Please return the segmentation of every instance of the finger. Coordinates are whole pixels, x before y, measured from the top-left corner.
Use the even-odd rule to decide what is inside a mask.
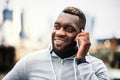
[[[75,39],[76,41],[79,40],[80,36],[80,32],[76,37]]]
[[[84,32],[83,28],[82,30],[81,28],[81,32]]]
[[[84,38],[82,38],[88,41],[89,39],[89,33],[84,31],[82,35]]]
[[[90,40],[89,33],[85,33],[82,37],[81,35],[81,39],[85,41],[89,41]]]

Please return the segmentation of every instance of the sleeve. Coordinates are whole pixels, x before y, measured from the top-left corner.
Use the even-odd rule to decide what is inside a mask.
[[[94,60],[93,62],[83,63],[79,64],[78,67],[78,68],[80,75],[81,78],[87,80],[109,80],[108,73],[108,71],[104,63],[100,60]]]
[[[23,58],[19,60],[15,65],[10,72],[8,72],[2,80],[26,80],[26,75],[27,77],[26,70],[26,58]]]

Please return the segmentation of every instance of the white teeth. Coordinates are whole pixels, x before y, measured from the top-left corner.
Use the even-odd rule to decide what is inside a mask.
[[[61,42],[65,42],[62,40],[57,40],[56,38],[56,41]]]
[[[61,42],[66,41],[64,39],[54,38],[56,41],[63,41]]]
[[[57,45],[61,45],[65,43],[65,40],[62,38],[54,37],[54,43]]]

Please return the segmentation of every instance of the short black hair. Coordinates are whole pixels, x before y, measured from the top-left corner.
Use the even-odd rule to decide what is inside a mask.
[[[83,12],[79,9],[75,7],[66,7],[62,12],[74,15],[78,16],[80,21],[80,28],[84,29],[85,27],[86,22],[86,18]]]

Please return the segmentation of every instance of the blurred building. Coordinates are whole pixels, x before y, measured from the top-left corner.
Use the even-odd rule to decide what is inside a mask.
[[[90,34],[90,39],[92,44],[90,49],[90,53],[92,54],[96,54],[96,56],[103,59],[104,60],[109,59],[110,62],[115,64],[111,64],[115,67],[119,65],[114,65],[118,64],[118,60],[120,61],[118,57],[116,59],[114,53],[119,52],[120,52],[120,33],[119,29],[120,25],[119,20],[120,22],[120,4],[119,6],[120,1],[118,0],[91,0],[93,1],[87,0],[77,0],[79,1],[73,0],[63,0],[57,1],[55,0],[51,1],[47,0],[43,0],[42,2],[39,0],[0,0],[0,65],[4,63],[8,64],[12,64],[10,63],[13,62],[13,56],[15,62],[19,60],[22,57],[26,55],[30,52],[35,50],[42,49],[46,47],[50,44],[51,40],[51,32],[54,22],[53,22],[59,14],[59,13],[64,7],[69,6],[75,6],[83,10],[85,13],[87,20],[86,26],[85,30],[89,32]],[[10,54],[15,54],[11,56]],[[9,55],[9,51],[11,52]]]

